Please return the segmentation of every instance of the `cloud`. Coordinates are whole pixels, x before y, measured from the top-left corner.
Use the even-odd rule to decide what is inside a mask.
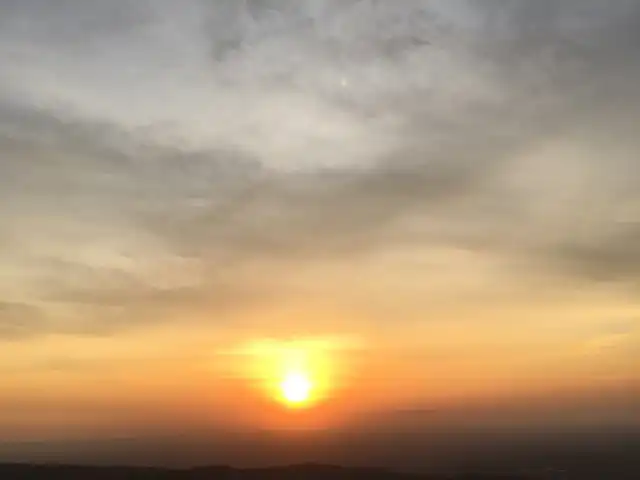
[[[56,311],[89,311],[98,325],[123,325],[202,304],[214,308],[253,305],[278,297],[278,282],[267,288],[262,272],[294,271],[314,262],[340,262],[409,244],[426,249],[445,246],[509,258],[525,258],[544,268],[579,278],[636,280],[638,273],[636,136],[638,67],[637,2],[623,1],[605,9],[599,2],[555,1],[475,2],[215,2],[192,0],[180,3],[116,1],[12,2],[0,2],[0,141],[4,157],[0,165],[3,260],[19,286],[20,302],[44,301]]]
[[[30,305],[10,302],[0,302],[0,338],[17,339],[29,336],[40,331],[46,325],[42,313],[35,307]]]

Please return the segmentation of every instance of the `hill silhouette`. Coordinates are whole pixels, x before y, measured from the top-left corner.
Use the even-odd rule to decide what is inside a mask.
[[[183,469],[176,469],[149,467],[107,466],[52,465],[9,464],[0,464],[0,478],[16,480],[34,480],[55,479],[83,480],[87,479],[96,480],[132,479],[139,480],[177,480],[181,479],[214,480],[353,480],[359,479],[376,480],[523,480],[532,478],[527,476],[487,474],[464,474],[452,476],[441,476],[400,473],[378,468],[343,467],[331,465],[311,464],[304,464],[274,467],[241,469],[228,466],[212,466]]]

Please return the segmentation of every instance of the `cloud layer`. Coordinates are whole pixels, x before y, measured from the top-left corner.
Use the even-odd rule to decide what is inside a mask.
[[[597,1],[312,1],[175,1],[0,1],[0,210],[3,220],[0,230],[0,291],[5,300],[0,311],[0,336],[15,335],[16,331],[97,331],[166,317],[184,318],[197,311],[225,312],[279,301],[291,293],[278,279],[320,263],[341,265],[402,248],[463,250],[501,262],[584,280],[637,282],[640,269],[637,138],[640,3],[622,0],[605,8]]]

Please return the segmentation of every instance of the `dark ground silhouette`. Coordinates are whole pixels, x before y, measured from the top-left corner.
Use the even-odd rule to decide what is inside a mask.
[[[101,467],[65,465],[2,464],[0,468],[0,479],[38,480],[43,479],[87,479],[96,480],[129,479],[144,480],[148,479],[161,480],[195,479],[246,480],[280,479],[287,480],[345,480],[352,479],[385,480],[524,480],[534,477],[528,475],[486,474],[460,474],[453,476],[420,475],[394,472],[383,469],[347,467],[309,464],[263,468],[239,469],[226,466],[214,466],[185,469],[179,469],[136,467]]]

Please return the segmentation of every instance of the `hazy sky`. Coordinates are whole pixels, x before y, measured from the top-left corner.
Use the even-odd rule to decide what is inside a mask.
[[[316,426],[362,432],[372,415],[379,424],[406,428],[406,417],[447,424],[446,413],[433,420],[426,412],[467,411],[474,420],[640,426],[640,303],[640,173],[638,125],[640,113],[640,2],[636,0],[339,0],[0,0],[0,455],[13,459],[27,441],[96,440],[174,432],[243,431],[295,424],[254,377],[265,360],[264,345],[295,345],[321,360],[326,401],[303,420]]]

